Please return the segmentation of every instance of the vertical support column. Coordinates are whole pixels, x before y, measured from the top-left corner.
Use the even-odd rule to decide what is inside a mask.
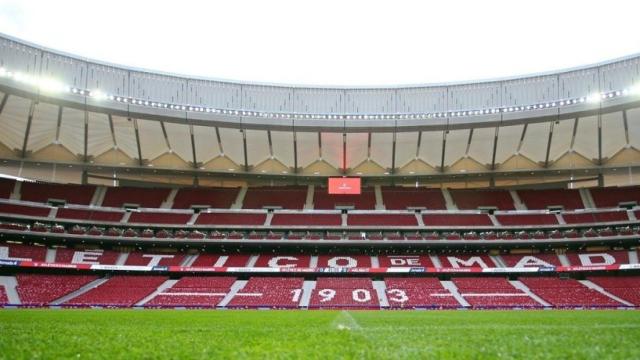
[[[307,191],[305,204],[304,206],[304,210],[310,210],[314,209],[314,205],[313,201],[314,197],[315,187],[314,185],[308,185]]]
[[[446,204],[447,210],[458,210],[458,209],[448,189],[444,188],[441,189]]]
[[[375,185],[374,188],[375,197],[376,201],[375,209],[378,210],[385,210],[385,207],[383,201],[383,197],[380,185]]]
[[[247,185],[245,185],[240,188],[237,197],[235,201],[230,208],[235,209],[242,209],[244,200],[245,197],[248,189]]]

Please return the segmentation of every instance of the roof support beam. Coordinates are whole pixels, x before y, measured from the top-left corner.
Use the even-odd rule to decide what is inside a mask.
[[[391,174],[394,174],[396,169],[396,131],[394,131],[393,134],[392,153],[392,160],[391,171],[390,169]]]
[[[474,128],[471,128],[469,134],[468,140],[466,146],[465,152],[465,156],[468,156],[470,148],[471,143],[473,138],[474,130]]]
[[[244,170],[248,172],[249,171],[248,156],[247,146],[246,135],[246,131],[245,129],[241,129],[243,142],[243,146],[244,166]]]
[[[63,111],[63,107],[62,106],[58,106],[57,123],[56,129],[55,142],[58,143],[59,143],[60,134],[62,118]]]
[[[444,165],[445,159],[446,145],[447,135],[449,131],[448,129],[443,131],[443,135],[442,150],[441,156],[440,171],[443,172],[444,172]]]
[[[215,129],[216,137],[220,154],[223,155],[224,155],[224,150],[220,134],[219,129],[216,125]]]
[[[271,131],[269,130],[267,130],[267,137],[268,141],[269,153],[270,158],[272,158],[274,157],[273,153],[273,149],[272,140]]]
[[[133,119],[135,137],[136,139],[137,150],[138,156],[138,161],[140,166],[143,166],[143,160],[141,150],[140,138],[137,119]]]
[[[602,115],[598,113],[598,119],[597,124],[598,128],[597,132],[598,140],[598,165],[602,165],[603,160],[602,147]]]
[[[630,144],[629,137],[628,125],[627,110],[623,110],[622,112],[624,128],[625,130],[625,140],[627,145],[629,145]]]
[[[112,115],[110,114],[108,114],[108,120],[112,139],[114,148],[115,147],[117,147],[117,141],[116,139],[114,127]],[[127,120],[131,121],[131,117]]]
[[[572,133],[572,137],[570,145],[570,149],[571,151],[573,150],[576,136],[578,127],[579,118],[575,118]]]
[[[88,162],[88,139],[89,133],[88,135],[89,127],[89,121],[88,112],[86,109],[84,112],[84,143],[83,147],[84,151],[83,156],[83,160],[84,162]]]
[[[294,163],[294,167],[293,171],[294,173],[298,173],[298,160],[297,141],[297,132],[295,131],[293,131],[293,149]]]
[[[415,159],[418,159],[419,157],[420,150],[421,146],[422,135],[422,131],[418,131],[417,146],[416,148]]]
[[[518,146],[517,151],[519,153],[520,153],[522,145],[523,145],[524,139],[525,138],[528,126],[528,124],[524,124],[523,131],[522,131]]]
[[[346,174],[347,170],[347,153],[346,155],[347,149],[347,138],[346,133],[343,132],[342,136],[343,140],[342,153],[342,173],[345,174]]]
[[[23,158],[25,158],[27,154],[27,146],[30,133],[36,102],[35,104],[35,100],[31,100],[27,119],[27,123],[22,147],[21,156]]]
[[[5,93],[1,101],[0,102],[0,114],[2,113],[6,105],[9,95],[8,93]]]
[[[496,126],[494,134],[494,138],[493,142],[492,151],[491,170],[495,170],[495,164],[497,149],[498,139],[500,126]]]
[[[545,158],[544,167],[548,167],[549,163],[550,149],[552,141],[553,133],[555,122],[551,122],[548,137],[546,149],[546,153]]]
[[[189,128],[190,136],[192,152],[193,166],[194,168],[198,168],[199,167],[198,164],[196,152],[195,142],[195,138],[194,134],[193,125],[191,124],[190,123]]]
[[[167,131],[164,122],[161,121],[160,123],[163,134],[167,148],[171,151],[172,151],[171,145],[169,141]]]

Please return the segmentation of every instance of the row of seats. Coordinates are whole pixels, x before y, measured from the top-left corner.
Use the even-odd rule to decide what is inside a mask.
[[[99,249],[73,249],[60,247],[52,249],[42,246],[28,245],[17,243],[0,243],[0,259],[9,260],[13,259],[46,262],[48,252],[55,252],[50,258],[57,263],[92,264],[115,265],[113,264],[148,266],[181,266],[189,256],[190,266],[244,267],[250,264],[251,254],[238,254],[204,253],[188,254],[176,251],[172,252],[142,251],[123,252]],[[314,267],[353,268],[352,267],[448,267],[458,268],[475,267],[487,268],[504,266],[508,267],[559,266],[563,265],[556,253],[503,254],[492,257],[486,254],[446,254],[418,255],[406,254],[369,256],[344,254],[318,255],[313,264]],[[637,250],[608,250],[604,251],[580,252],[569,251],[564,254],[568,265],[582,266],[603,265],[619,265],[637,262]],[[289,253],[280,254],[259,254],[252,267],[312,267],[312,255]]]
[[[126,222],[133,224],[187,225],[191,222],[196,225],[232,225],[263,226],[267,219],[267,212],[202,212],[197,214],[185,212],[137,210],[130,212]],[[632,221],[625,210],[586,212],[565,212],[557,214],[532,213],[495,214],[495,223],[504,226],[518,226],[557,225],[563,222],[567,224],[588,224]],[[16,203],[0,203],[0,213],[45,218],[55,209],[55,219],[101,222],[122,222],[127,212],[95,208],[54,208]],[[424,226],[443,227],[491,227],[495,224],[487,213],[453,213],[429,213],[419,214]],[[343,222],[343,215],[338,213],[282,212],[275,211],[269,224],[273,226],[341,226]],[[347,213],[346,218],[346,226],[411,226],[415,227],[420,225],[415,215],[411,213],[395,213]],[[634,215],[640,218],[640,210],[635,210]]]
[[[297,308],[301,306],[326,309],[365,308],[453,308],[466,307],[479,308],[578,307],[607,307],[640,306],[640,276],[591,276],[584,282],[569,278],[522,276],[513,281],[503,277],[455,277],[448,281],[442,281],[434,277],[389,277],[376,281],[369,278],[337,277],[319,277],[315,280],[305,280],[301,277],[252,277],[248,280],[239,280],[235,277],[189,276],[173,279],[163,276],[124,275],[108,276],[103,278],[93,275],[61,275],[19,274],[15,276],[17,284],[15,289],[22,305],[45,306],[55,301],[65,306],[108,306],[129,307],[133,306],[194,307],[265,308]],[[0,304],[8,304],[7,288],[0,284]]]
[[[194,206],[227,209],[234,205],[241,188],[216,187],[202,188],[179,188],[170,200],[171,188],[125,187],[107,187],[101,205],[107,207],[122,207],[126,204],[149,208],[157,208],[168,204],[174,209],[188,209]],[[514,191],[515,198],[508,190],[478,189],[452,189],[448,191],[457,208],[474,210],[484,206],[501,210],[515,210],[517,198],[529,209],[546,209],[550,207],[561,207],[567,210],[581,209],[586,207],[579,191],[575,189],[555,189],[521,190]],[[20,199],[25,201],[46,202],[52,199],[65,201],[72,204],[90,205],[96,194],[97,186],[91,185],[50,184],[51,183],[21,182]],[[382,203],[388,210],[403,210],[409,208],[423,208],[435,210],[447,210],[446,202],[442,190],[433,188],[425,188],[381,186]],[[303,209],[307,199],[307,186],[280,186],[278,187],[249,187],[244,197],[242,207],[246,209],[260,209],[266,207],[278,207],[286,209]],[[326,187],[315,186],[313,204],[315,209],[334,209],[338,206],[348,206],[356,209],[371,210],[376,209],[376,195],[373,187],[363,187],[360,195],[330,195]],[[595,206],[601,208],[616,207],[621,203],[640,202],[640,187],[588,188]],[[15,187],[15,180],[0,179],[0,198],[9,199]]]
[[[59,224],[49,225],[37,221],[29,225],[21,223],[7,222],[0,222],[0,229],[43,233],[102,236],[153,239],[179,239],[200,240],[204,239],[221,240],[318,240],[399,241],[403,240],[416,241],[428,240],[433,241],[445,240],[449,241],[462,240],[468,241],[479,240],[491,241],[498,240],[531,240],[568,239],[631,236],[640,233],[640,228],[626,225],[610,227],[605,224],[594,224],[602,227],[575,229],[571,228],[549,229],[500,230],[496,232],[492,230],[478,231],[471,230],[463,231],[450,230],[428,231],[381,231],[369,230],[365,231],[315,230],[304,231],[304,229],[284,231],[274,228],[270,230],[208,230],[200,228],[190,229],[155,229],[147,228],[143,229],[119,226],[96,225],[89,227],[77,224],[64,226]]]

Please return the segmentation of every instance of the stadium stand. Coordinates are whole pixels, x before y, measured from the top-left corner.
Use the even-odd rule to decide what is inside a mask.
[[[12,179],[0,178],[0,198],[9,199],[14,189],[15,185],[15,180]]]
[[[226,255],[206,253],[200,253],[192,264],[191,266],[196,267],[201,266],[205,267],[210,266],[243,267],[246,265],[251,255],[241,254],[234,254]]]
[[[22,244],[12,243],[0,243],[0,258],[4,255],[11,259],[21,259],[29,261],[38,261],[42,262],[45,261],[47,250],[47,248],[43,246],[34,246]]]
[[[15,204],[6,203],[0,203],[0,213],[15,215],[20,215],[38,217],[48,217],[51,208],[45,207],[32,206]]]
[[[143,212],[133,211],[128,220],[129,223],[157,224],[186,224],[192,218],[192,213],[159,212]]]
[[[252,187],[248,188],[243,204],[243,208],[248,209],[261,209],[265,207],[302,210],[306,201],[307,191],[307,187],[295,186],[281,186],[279,187]]]
[[[434,264],[429,256],[411,255],[378,255],[379,267],[394,267],[398,266],[407,267],[434,267]]]
[[[386,293],[390,308],[450,308],[459,307],[460,304],[447,289],[445,289],[439,279],[431,277],[419,278],[396,278],[390,277],[384,279],[386,286]]]
[[[377,293],[373,287],[371,279],[365,278],[324,277],[317,279],[315,289],[311,297],[309,308],[328,308],[332,309],[371,308],[379,308],[379,302]]]
[[[68,294],[97,279],[99,276],[89,275],[53,275],[31,274],[21,274],[16,276],[18,285],[16,289],[23,305],[38,306],[44,306],[61,297]]]
[[[67,305],[84,306],[92,305],[109,306],[132,306],[153,292],[164,282],[168,279],[168,277],[160,276],[128,275],[120,275],[111,277],[104,283],[66,302]]]
[[[266,214],[262,213],[200,213],[195,223],[199,225],[263,225],[266,219]]]
[[[593,223],[614,222],[618,222],[629,221],[626,211],[608,211],[606,212],[600,212],[578,213],[563,213],[562,216],[564,220],[567,224],[582,224]]]
[[[588,189],[590,192],[595,204],[599,208],[604,208],[617,207],[622,203],[633,203],[640,204],[640,187],[635,186],[633,187],[617,187],[595,188]]]
[[[501,225],[507,226],[528,225],[553,225],[558,224],[558,220],[554,214],[499,214],[495,216],[497,220]]]
[[[310,267],[310,255],[290,254],[283,254],[271,255],[261,254],[258,258],[254,266],[259,267]]]
[[[179,266],[184,258],[184,255],[180,254],[154,253],[130,252],[124,265],[149,266]]]
[[[482,267],[480,268],[494,267],[496,266],[495,262],[487,255],[460,255],[456,254],[447,256],[443,255],[439,255],[438,257],[443,268],[444,267],[460,268],[471,267]]]
[[[563,279],[548,277],[520,277],[519,280],[527,286],[534,293],[552,305],[559,307],[588,307],[611,306],[622,306],[622,304],[602,294],[595,290],[588,288],[576,280],[572,279]]]
[[[108,187],[102,205],[106,207],[122,207],[126,204],[136,205],[145,208],[159,208],[161,205],[167,198],[170,192],[170,188],[145,188],[123,187]]]
[[[510,308],[515,307],[535,307],[541,305],[523,291],[510,284],[506,278],[471,278],[465,277],[463,278],[454,278],[453,281],[462,297],[473,307],[506,307]]]
[[[222,209],[229,209],[238,196],[239,188],[225,188],[217,187],[203,188],[180,188],[177,192],[172,205],[173,209],[189,209],[195,206]]]
[[[422,214],[423,222],[426,226],[493,226],[491,220],[487,214],[447,214],[431,213],[431,214]]]
[[[582,209],[584,206],[579,190],[571,189],[544,189],[542,190],[518,190],[517,193],[519,197],[528,209],[534,210],[539,209],[545,209],[552,207],[560,206],[566,210]]]
[[[144,305],[151,306],[174,307],[215,307],[229,292],[231,287],[236,280],[236,277],[221,277],[203,276],[197,277],[187,276],[181,278],[171,287],[158,294]]]
[[[474,210],[483,207],[493,207],[499,210],[513,210],[515,209],[512,196],[508,191],[502,190],[480,190],[476,189],[472,190],[466,189],[461,189],[453,190],[448,190],[459,210]]]
[[[102,222],[119,222],[123,218],[124,212],[114,211],[102,211],[81,209],[69,208],[59,208],[56,214],[56,218],[64,219],[87,220],[92,220]]]
[[[617,297],[637,306],[640,306],[640,277],[634,276],[592,276],[587,278],[590,281],[603,288],[608,292]]]
[[[558,257],[555,253],[533,253],[531,254],[503,254],[500,256],[506,266],[511,267],[527,267],[550,266],[562,266]]]
[[[300,303],[304,279],[295,277],[251,277],[245,286],[233,297],[228,306],[233,308],[236,307],[244,307],[253,308],[257,307],[280,308],[297,308]]]
[[[57,248],[56,253],[55,262],[61,263],[90,264],[114,265],[118,259],[120,252],[108,250],[96,249],[79,250],[66,248]]]
[[[385,186],[381,187],[384,205],[387,210],[403,210],[409,208],[424,208],[430,210],[446,210],[446,205],[445,200],[440,189],[419,188],[401,187],[392,187]]]
[[[357,210],[371,210],[375,209],[376,202],[374,190],[373,188],[361,188],[361,195],[336,195],[328,194],[328,189],[326,188],[316,187],[314,193],[314,208],[317,209],[331,210],[341,206],[352,207]]]
[[[342,222],[341,214],[327,214],[317,213],[313,214],[295,213],[281,213],[275,212],[271,221],[271,225],[278,226],[340,226]]]
[[[414,214],[349,214],[347,220],[347,224],[351,226],[417,226],[418,224]]]
[[[56,184],[29,182],[23,182],[21,190],[21,200],[25,201],[46,203],[51,199],[67,201],[65,203],[74,204],[89,205],[95,192],[96,187],[89,185]]]
[[[606,265],[621,264],[625,264],[629,263],[628,251],[601,251],[599,252],[582,252],[578,253],[574,252],[567,252],[566,255],[571,265],[578,266]]]

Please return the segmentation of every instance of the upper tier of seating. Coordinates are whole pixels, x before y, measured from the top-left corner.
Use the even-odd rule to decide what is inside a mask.
[[[493,207],[502,210],[515,210],[513,199],[509,191],[503,190],[484,190],[478,189],[470,190],[464,189],[466,190],[451,190],[449,191],[455,203],[459,209],[470,210],[474,210],[483,207]]]
[[[360,195],[342,195],[328,194],[328,188],[316,187],[314,193],[314,209],[334,209],[338,206],[350,206],[358,210],[373,210],[376,206],[376,201],[374,189],[363,187]]]
[[[546,209],[553,206],[554,207],[559,206],[567,210],[581,209],[585,207],[579,192],[579,190],[565,189],[545,189],[543,190],[518,190],[517,193],[519,197],[528,209]]]
[[[381,188],[383,200],[386,209],[391,210],[403,210],[409,208],[424,208],[432,210],[446,210],[446,205],[444,197],[440,189],[401,187],[389,187],[383,186]]]
[[[167,198],[171,190],[167,188],[144,188],[122,187],[108,187],[102,205],[106,207],[122,207],[126,204],[138,205],[138,206],[146,208],[159,208]]]
[[[213,208],[226,209],[230,208],[238,196],[239,188],[226,188],[216,187],[206,188],[182,188],[178,190],[173,201],[172,209],[189,209],[195,206],[200,206]]]
[[[68,203],[73,204],[89,205],[95,193],[96,187],[91,185],[54,184],[45,183],[23,182],[21,190],[21,201],[42,202],[46,203],[50,200],[62,200]]]
[[[216,209],[228,209],[235,205],[247,209],[279,208],[297,210],[305,208],[325,210],[332,210],[338,207],[351,207],[357,210],[371,210],[375,209],[400,210],[413,209],[444,210],[456,207],[461,210],[476,210],[481,207],[509,210],[519,209],[544,210],[550,207],[561,207],[565,210],[583,209],[593,200],[594,205],[599,208],[617,207],[622,203],[640,203],[640,187],[613,187],[584,189],[584,194],[575,189],[536,189],[511,191],[499,189],[449,189],[450,202],[445,201],[444,190],[437,188],[380,186],[380,197],[376,196],[375,187],[363,187],[361,195],[338,195],[328,194],[328,188],[317,185],[313,187],[313,201],[307,204],[307,194],[312,190],[306,186],[286,186],[248,187],[244,195],[240,196],[240,187],[197,187],[177,188],[173,194],[171,188],[127,187],[98,187],[94,185],[83,185],[40,183],[23,181],[18,188],[14,180],[0,178],[0,198],[9,199],[15,189],[17,200],[45,203],[51,199],[63,200],[70,204],[89,205],[100,205],[106,207],[121,207],[126,204],[149,208],[163,207],[178,209],[189,209],[193,207],[206,207]]]
[[[243,208],[248,209],[261,209],[267,207],[272,207],[287,209],[303,209],[306,201],[307,193],[307,187],[299,186],[284,186],[282,187],[252,187],[248,188],[243,204]]]
[[[8,199],[13,191],[15,186],[15,180],[10,179],[0,178],[0,198]]]
[[[600,208],[615,207],[619,206],[620,203],[625,203],[634,202],[640,205],[640,187],[618,187],[596,188],[589,189],[594,202],[595,206]]]

